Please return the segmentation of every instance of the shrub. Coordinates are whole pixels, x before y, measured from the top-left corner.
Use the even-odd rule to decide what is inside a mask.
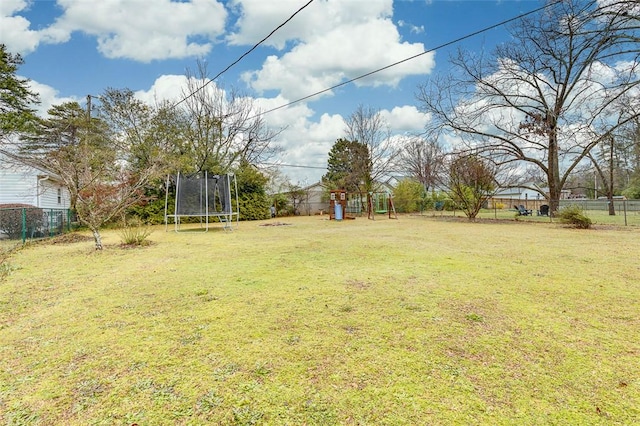
[[[622,193],[627,199],[640,199],[640,176],[633,179],[632,179],[628,186]]]
[[[1,206],[0,211],[0,232],[4,233],[11,239],[21,239],[23,234],[23,211],[26,226],[25,235],[28,238],[32,238],[42,231],[46,224],[45,217],[42,209],[24,204],[6,204]]]
[[[404,179],[398,183],[398,184],[394,190],[394,203],[396,211],[403,213],[410,213],[419,211],[422,203],[423,194],[424,190],[422,184],[412,179]]]
[[[150,244],[147,239],[152,232],[151,228],[147,225],[143,224],[138,218],[131,220],[122,227],[120,234],[123,244],[131,246],[144,246]]]
[[[267,196],[263,194],[255,193],[251,193],[249,194],[243,194],[239,199],[240,220],[260,220],[270,218],[269,204]],[[279,214],[282,213],[279,209]]]
[[[246,161],[242,161],[235,173],[236,175],[239,198],[239,204],[240,220],[258,220],[270,218],[270,203],[265,190],[268,179],[253,166]],[[232,198],[235,197],[235,193],[232,189]]]
[[[591,219],[584,215],[583,211],[581,207],[577,205],[571,205],[559,210],[557,215],[561,223],[568,224],[580,229],[589,229],[592,223]]]

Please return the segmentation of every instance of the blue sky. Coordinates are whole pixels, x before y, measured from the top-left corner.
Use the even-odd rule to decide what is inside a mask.
[[[211,76],[219,73],[309,0],[197,0],[174,2],[167,0],[3,0],[0,4],[0,42],[5,44],[10,52],[23,54],[25,61],[18,74],[31,80],[32,88],[40,93],[43,111],[53,104],[75,99],[84,105],[87,94],[100,95],[107,87],[132,89],[142,99],[151,102],[154,97],[166,97],[178,100],[186,69],[195,69],[197,59],[206,61]],[[535,0],[469,1],[439,0],[315,0],[268,40],[216,81],[227,89],[235,88],[253,97],[265,111],[459,38],[540,7],[542,2]],[[312,183],[323,175],[328,152],[336,139],[344,135],[343,119],[356,109],[359,104],[380,109],[390,128],[399,135],[420,131],[428,118],[419,112],[415,99],[416,87],[438,73],[447,73],[449,53],[460,47],[474,51],[491,51],[495,45],[508,40],[505,28],[489,30],[450,47],[438,50],[369,78],[265,115],[266,123],[275,128],[286,128],[275,143],[284,148],[280,163],[307,167],[282,166],[282,170],[293,182]]]

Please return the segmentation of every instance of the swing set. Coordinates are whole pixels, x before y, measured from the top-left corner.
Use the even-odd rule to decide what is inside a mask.
[[[389,193],[383,192],[378,192],[374,193],[369,193],[368,202],[368,219],[375,220],[375,214],[388,214],[389,219],[397,219],[397,214],[393,202],[393,198]]]

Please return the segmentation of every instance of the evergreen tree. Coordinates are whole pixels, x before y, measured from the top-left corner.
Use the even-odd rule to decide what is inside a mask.
[[[7,52],[5,44],[0,44],[0,141],[10,134],[17,131],[26,131],[32,128],[37,119],[35,115],[35,110],[31,107],[38,102],[37,94],[29,90],[28,85],[28,80],[16,77],[17,68],[24,62],[22,58],[19,54],[14,55]]]
[[[270,218],[269,201],[266,192],[268,178],[248,162],[243,160],[236,170],[236,178],[238,189],[240,220],[260,220]]]
[[[360,193],[363,189],[363,184],[367,182],[371,181],[371,165],[369,155],[369,150],[365,144],[340,138],[334,144],[329,154],[327,172],[322,179],[323,183],[328,187],[332,189],[341,189],[350,192]]]

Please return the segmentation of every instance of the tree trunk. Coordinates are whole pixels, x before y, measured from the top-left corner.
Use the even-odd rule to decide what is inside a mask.
[[[608,194],[608,212],[610,216],[614,216],[616,215],[615,210],[614,202],[613,198],[613,194],[612,192]]]
[[[101,237],[100,233],[98,228],[90,227],[91,230],[94,238],[95,245],[95,249],[98,250],[102,250],[103,248]]]
[[[550,217],[554,217],[559,209],[561,194],[561,188],[559,164],[558,151],[557,134],[555,130],[555,122],[554,126],[549,134],[548,165],[547,175],[548,179],[549,195],[549,213]]]
[[[615,209],[613,201],[614,187],[614,141],[613,137],[610,137],[609,165],[609,179],[607,187],[608,211],[610,216],[615,216]]]

